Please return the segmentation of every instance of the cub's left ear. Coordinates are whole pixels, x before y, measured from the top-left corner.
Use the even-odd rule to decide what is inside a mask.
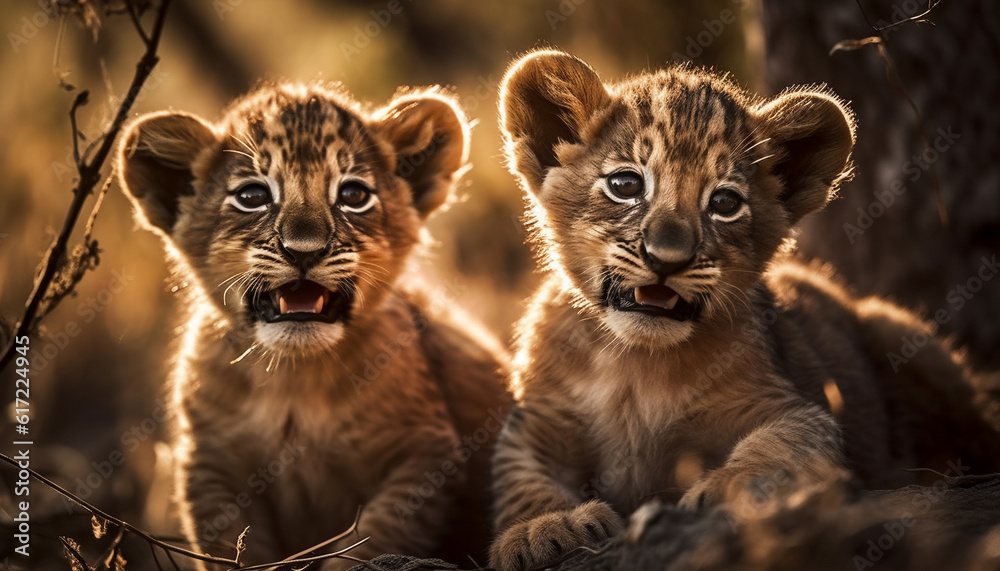
[[[851,176],[849,159],[854,143],[854,115],[840,100],[821,92],[800,91],[783,94],[755,109],[755,113],[777,153],[772,163],[773,172],[782,178],[784,185],[781,197],[793,225],[804,216],[825,206],[839,183]]]
[[[443,94],[435,92],[425,92],[405,95],[396,99],[388,106],[374,115],[385,137],[395,150],[397,160],[396,175],[406,180],[412,188],[414,205],[423,219],[446,202],[455,183],[466,170],[469,150],[469,125],[463,113],[454,100]]]

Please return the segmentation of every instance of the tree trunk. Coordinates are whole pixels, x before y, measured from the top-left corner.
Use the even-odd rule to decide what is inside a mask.
[[[796,0],[763,0],[768,80],[775,91],[794,84],[827,83],[836,94],[850,101],[858,120],[855,179],[843,187],[841,197],[807,222],[799,243],[805,255],[830,261],[860,293],[889,296],[939,322],[943,334],[953,334],[958,345],[969,348],[971,361],[981,367],[1000,369],[1000,269],[995,264],[1000,251],[1000,114],[996,110],[1000,97],[1000,4],[989,0],[942,1],[926,17],[935,25],[906,22],[882,31],[885,49],[894,63],[901,86],[919,110],[919,117],[899,88],[895,89],[877,45],[829,54],[837,42],[876,35],[865,19],[879,27],[924,13],[928,1],[861,0],[864,14],[855,1],[803,2]],[[937,188],[947,220],[940,220]]]

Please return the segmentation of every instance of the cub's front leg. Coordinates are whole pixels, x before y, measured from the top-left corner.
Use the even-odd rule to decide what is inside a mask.
[[[229,558],[235,557],[235,544],[241,533],[249,526],[245,551],[240,556],[240,562],[262,563],[281,559],[272,521],[260,504],[264,499],[253,497],[246,488],[240,487],[253,472],[228,462],[225,451],[212,447],[207,443],[200,443],[192,451],[185,445],[179,446],[181,461],[177,475],[177,485],[181,501],[180,516],[185,536],[196,551]],[[198,570],[206,569],[205,564],[198,562]]]
[[[737,442],[722,466],[707,473],[688,489],[679,502],[680,507],[692,508],[723,503],[736,515],[751,515],[756,507],[774,497],[802,486],[848,478],[840,430],[833,418],[817,406],[792,398],[783,406],[764,398],[761,408],[768,407],[770,411],[759,410],[745,413],[745,418],[767,418],[754,427],[747,427],[745,436]]]
[[[584,480],[584,472],[574,459],[584,458],[581,444],[571,437],[581,431],[567,419],[543,418],[539,412],[527,407],[515,407],[499,437],[493,468],[497,536],[490,549],[490,565],[501,571],[509,571],[539,568],[553,564],[572,551],[582,546],[592,547],[620,532],[623,527],[622,519],[607,503],[597,500],[582,503],[581,485]]]
[[[461,456],[456,452],[457,436],[450,427],[446,433],[442,427],[441,431],[414,433],[411,439],[398,442],[396,450],[386,451],[387,460],[397,461],[400,457],[405,456],[397,466],[387,466],[386,478],[378,483],[378,490],[363,508],[359,520],[357,533],[345,541],[352,543],[361,538],[369,538],[366,542],[345,554],[354,559],[330,559],[321,566],[322,571],[343,571],[357,565],[357,560],[367,561],[381,554],[426,555],[433,552],[445,538],[440,536],[449,522],[454,506],[455,490],[464,484],[465,476]],[[336,548],[346,547],[342,541]]]

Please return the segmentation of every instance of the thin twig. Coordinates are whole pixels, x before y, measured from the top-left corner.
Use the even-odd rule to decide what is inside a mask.
[[[101,171],[117,137],[127,119],[132,106],[159,59],[157,51],[165,22],[170,0],[163,0],[158,10],[152,33],[147,37],[146,50],[138,62],[135,74],[125,97],[120,103],[112,123],[102,136],[102,143],[88,162],[80,159],[75,151],[79,178],[62,229],[49,249],[42,263],[43,269],[26,304],[24,314],[0,361],[0,371],[4,370],[11,362],[15,353],[16,340],[33,332],[37,324],[36,319],[40,307],[54,279],[62,266],[70,238],[87,199],[99,181]],[[71,118],[74,122],[74,146],[76,142],[75,110],[71,110]],[[82,94],[77,96],[78,102]]]
[[[334,558],[340,558],[360,562],[364,561],[346,554],[371,539],[366,537],[351,545],[335,552],[309,557],[299,557],[345,537],[356,531],[359,515],[353,525],[344,532],[315,546],[281,561],[260,564],[244,567],[236,560],[213,556],[196,552],[167,543],[127,522],[107,513],[65,489],[56,483],[31,468],[24,469],[12,458],[0,452],[0,460],[18,469],[27,470],[30,476],[81,507],[92,515],[102,519],[118,527],[120,537],[126,532],[134,534],[153,546],[161,548],[173,565],[177,568],[176,562],[172,559],[171,552],[190,558],[210,563],[227,564],[230,570],[255,571],[291,565],[308,564]],[[68,549],[72,549],[71,545],[61,538]],[[81,560],[86,569],[86,562]]]
[[[91,268],[90,263],[97,264],[99,248],[96,240],[92,240],[92,236],[97,217],[104,200],[114,180],[114,170],[106,178],[99,192],[85,226],[83,235],[80,240],[81,246],[78,246],[73,255],[78,259],[88,263],[72,263],[69,268],[63,268],[62,272],[69,272],[68,280],[70,284],[78,283],[86,272]],[[39,309],[37,317],[38,321],[46,318],[64,298],[72,292],[72,287],[56,287],[50,289],[49,295],[45,299],[43,305]],[[58,277],[66,278],[66,274]]]
[[[63,488],[51,480],[31,468],[23,468],[12,458],[0,452],[0,460],[9,464],[21,470],[27,470],[32,477],[71,501],[82,507],[93,515],[106,520],[138,536],[144,540],[161,548],[168,552],[172,552],[205,562],[232,565],[236,564],[235,560],[207,555],[169,544],[127,522],[105,512],[81,498]]]
[[[180,567],[174,559],[170,550],[166,549],[164,549],[164,551],[169,561],[173,567],[175,571],[179,571]]]
[[[880,32],[909,22],[922,23],[926,23],[925,17],[939,5],[944,0],[934,0],[929,2],[928,7],[923,13],[895,22],[893,22],[884,26],[876,27],[870,25],[875,31]]]
[[[359,523],[362,510],[362,506],[358,508],[355,519],[350,527],[341,533],[322,542],[297,553],[284,560],[283,562],[287,562],[294,559],[302,557],[315,552],[344,538],[356,532]]]
[[[86,105],[89,101],[89,90],[84,90],[79,93],[74,100],[69,112],[71,125],[74,165],[79,172],[85,165],[81,159],[81,155],[79,149],[79,141],[82,135],[79,129],[76,115],[79,108]]]
[[[66,552],[70,554],[82,567],[82,569],[87,570],[90,568],[86,561],[79,552],[70,540],[63,536],[60,536],[59,539],[63,546]]]
[[[121,549],[121,543],[125,536],[125,528],[119,527],[115,538],[112,543],[106,551],[106,555],[101,559],[101,564],[110,571],[119,571],[119,569],[116,562]]]
[[[270,569],[298,563],[314,562],[320,560],[306,559],[307,556],[348,536],[355,533],[359,524],[363,506],[358,509],[355,518],[351,526],[344,531],[337,535],[290,556],[277,563],[271,563],[249,568],[244,568],[244,571],[258,567],[262,569]],[[344,553],[360,545],[370,538],[366,537],[354,545],[337,552],[323,555],[322,558],[330,558],[340,556]],[[353,560],[355,559],[351,557],[345,557]]]
[[[291,565],[302,564],[307,564],[335,558],[341,558],[363,563],[364,561],[358,558],[346,555],[345,554],[368,541],[370,538],[366,537],[343,549],[333,552],[316,556],[294,559],[286,559],[279,562],[266,563],[237,568],[241,571],[258,571]]]
[[[134,3],[128,2],[126,8],[140,36],[147,48],[149,47],[151,40],[149,36],[145,32],[141,24],[140,16]]]
[[[162,566],[159,561],[156,549],[156,546],[150,543],[149,546],[152,558],[156,566],[158,571],[164,571]]]
[[[917,104],[913,99],[903,84],[894,61],[887,47],[887,39],[884,30],[905,22],[920,21],[936,7],[940,4],[941,0],[928,0],[928,8],[924,13],[887,26],[879,27],[872,23],[862,5],[860,0],[855,0],[858,7],[868,27],[877,34],[879,41],[873,42],[877,47],[879,55],[885,63],[887,79],[895,92],[905,100],[914,113],[921,138],[926,146],[930,147],[933,143],[930,134],[927,129],[924,117]],[[941,181],[937,171],[932,165],[928,170],[931,178],[931,184],[935,197],[939,218],[943,226],[948,227],[948,217],[946,207],[944,203]]]
[[[86,223],[82,240],[85,243],[91,239],[98,213],[109,190],[114,180],[114,171],[108,175],[98,194],[97,198]]]
[[[66,77],[70,74],[67,72],[64,73],[59,71],[59,61],[65,33],[66,25],[68,19],[65,13],[60,16],[53,56],[52,71],[54,76],[64,90],[71,91],[76,88],[65,81]]]

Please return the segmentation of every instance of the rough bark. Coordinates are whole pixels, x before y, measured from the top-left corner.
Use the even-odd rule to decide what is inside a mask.
[[[803,3],[796,0],[763,0],[763,18],[767,48],[767,71],[770,84],[776,90],[795,84],[825,83],[850,102],[858,117],[855,179],[842,188],[842,197],[808,222],[799,243],[804,254],[831,261],[861,292],[886,295],[924,311],[929,319],[937,313],[949,321],[940,329],[970,350],[973,363],[992,369],[1000,368],[1000,320],[1000,280],[981,281],[980,271],[992,277],[997,271],[984,263],[1000,253],[1000,115],[995,109],[1000,93],[1000,4],[987,0],[943,1],[926,16],[934,25],[906,22],[881,31],[883,44],[896,69],[901,87],[919,110],[919,117],[899,89],[894,88],[877,45],[829,54],[838,42],[877,35],[868,22],[878,27],[919,15],[929,7],[926,1],[875,0]],[[948,218],[944,223],[939,215],[937,191]],[[845,224],[852,225],[863,233],[855,234]]]

